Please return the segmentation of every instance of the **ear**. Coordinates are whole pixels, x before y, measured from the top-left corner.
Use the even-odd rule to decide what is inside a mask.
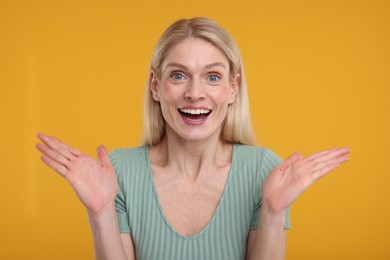
[[[152,70],[151,72],[150,81],[150,90],[152,93],[153,99],[156,101],[160,101],[159,92],[158,93],[159,87],[159,83],[156,72]]]
[[[234,103],[236,97],[239,91],[240,83],[240,75],[241,74],[237,73],[231,84],[231,88],[230,92],[229,103],[230,104]]]

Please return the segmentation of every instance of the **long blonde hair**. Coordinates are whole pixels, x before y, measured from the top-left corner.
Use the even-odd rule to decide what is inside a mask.
[[[227,31],[215,22],[207,18],[197,17],[190,19],[181,19],[172,24],[162,35],[157,43],[152,56],[149,76],[146,87],[144,105],[144,129],[143,144],[153,145],[159,143],[163,138],[165,134],[165,123],[159,102],[154,100],[150,89],[152,77],[152,71],[156,73],[157,77],[161,77],[160,71],[160,67],[166,56],[169,49],[173,46],[188,38],[193,37],[204,40],[212,44],[221,50],[225,55],[229,63],[231,81],[239,72],[240,78],[239,90],[234,102],[228,106],[227,114],[223,124],[220,137],[224,141],[232,143],[237,143],[255,145],[255,140],[252,129],[246,82],[241,56],[238,48],[234,40]]]

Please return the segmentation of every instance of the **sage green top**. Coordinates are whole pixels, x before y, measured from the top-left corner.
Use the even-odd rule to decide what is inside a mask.
[[[283,161],[269,149],[236,144],[234,143],[232,161],[224,190],[217,208],[212,218],[206,227],[196,235],[187,237],[176,232],[167,219],[161,207],[153,180],[148,150],[148,146],[124,149],[117,149],[110,153],[110,158],[118,177],[119,187],[119,192],[116,199],[116,209],[120,232],[131,233],[134,244],[137,260],[144,260],[165,259],[169,260],[180,259],[209,260],[245,259],[247,237],[250,230],[257,229],[262,194],[261,188],[266,176]],[[289,210],[286,217],[285,228],[290,228]]]

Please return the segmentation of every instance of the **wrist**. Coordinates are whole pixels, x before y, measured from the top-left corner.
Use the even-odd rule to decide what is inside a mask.
[[[286,216],[287,210],[279,210],[277,211],[265,203],[264,203],[261,208],[260,213],[261,219],[268,224],[274,223],[277,224],[281,224],[284,226],[286,220]]]
[[[116,218],[115,203],[113,200],[112,202],[110,202],[106,205],[100,210],[96,212],[95,212],[88,210],[87,211],[90,222],[97,222],[106,220],[114,218]]]

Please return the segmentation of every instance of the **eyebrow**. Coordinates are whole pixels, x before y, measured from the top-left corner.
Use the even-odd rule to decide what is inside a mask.
[[[176,62],[172,62],[167,64],[164,70],[165,70],[169,67],[178,67],[183,69],[187,69],[187,67],[182,64]],[[216,63],[212,63],[205,66],[205,69],[209,69],[213,67],[220,66],[218,67],[222,67],[226,69],[226,65],[224,63],[220,62],[214,62]]]

